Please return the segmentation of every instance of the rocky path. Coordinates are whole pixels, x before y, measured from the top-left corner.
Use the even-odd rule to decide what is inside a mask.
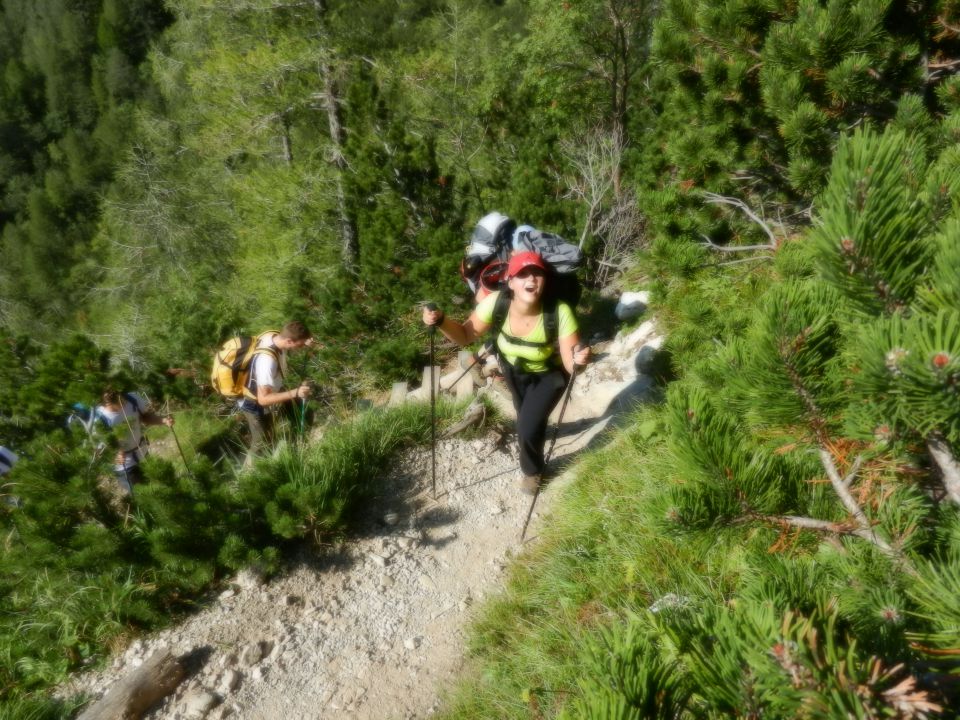
[[[430,716],[463,664],[465,630],[480,601],[501,589],[504,570],[512,557],[523,550],[518,537],[531,500],[517,490],[515,438],[511,435],[500,444],[492,434],[482,440],[444,439],[437,444],[437,498],[431,496],[431,452],[419,449],[400,456],[364,526],[344,545],[303,552],[283,575],[266,582],[245,571],[206,608],[179,625],[134,642],[107,670],[76,677],[60,694],[86,691],[98,696],[161,648],[191,657],[191,675],[174,694],[144,717],[159,720],[238,718],[244,720],[336,718],[403,720]],[[573,460],[627,406],[650,391],[651,383],[641,371],[660,341],[649,322],[632,333],[598,348],[598,359],[578,378],[553,456],[560,474],[541,494],[526,539],[535,543],[538,526],[564,484],[576,480]]]

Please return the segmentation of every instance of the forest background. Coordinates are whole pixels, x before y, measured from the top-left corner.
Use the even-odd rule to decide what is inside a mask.
[[[580,517],[519,587],[507,622],[497,608],[477,652],[491,664],[461,701],[463,716],[531,717],[565,711],[602,717],[750,716],[754,713],[918,717],[948,708],[956,690],[960,626],[960,272],[960,4],[954,0],[751,0],[387,1],[379,0],[3,0],[0,4],[0,358],[0,435],[46,483],[32,503],[23,484],[3,514],[9,540],[4,554],[5,696],[25,713],[55,711],[24,694],[100,653],[107,638],[159,621],[156,607],[114,613],[115,627],[93,642],[83,624],[29,614],[38,590],[24,580],[68,545],[79,559],[72,579],[140,573],[148,557],[170,572],[130,581],[141,597],[196,591],[225,570],[275,552],[273,539],[300,535],[315,495],[272,507],[262,485],[249,486],[242,502],[264,507],[261,526],[224,527],[194,576],[179,574],[192,549],[147,492],[137,539],[104,508],[87,510],[93,482],[62,423],[72,402],[91,402],[100,386],[116,376],[174,402],[200,403],[198,385],[168,368],[205,369],[221,340],[301,317],[325,342],[302,372],[354,396],[415,374],[426,358],[417,302],[469,309],[457,269],[471,224],[492,209],[583,243],[590,258],[584,281],[597,289],[623,272],[650,285],[667,336],[664,404],[641,412],[621,441],[636,455],[632,469],[609,457],[601,480],[582,489]],[[195,528],[238,499],[216,496],[213,465],[199,464],[189,479],[165,465],[156,471],[188,485]],[[548,657],[529,661],[529,617],[551,597],[533,578],[548,577],[567,588],[548,610],[571,629],[537,643]],[[93,567],[86,544],[108,543],[115,565]],[[24,641],[27,626],[55,638],[49,651]],[[57,495],[74,499],[72,519],[53,503]],[[420,420],[410,417],[398,436],[414,437]]]

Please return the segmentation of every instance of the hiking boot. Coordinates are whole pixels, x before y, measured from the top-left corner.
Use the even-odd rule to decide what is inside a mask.
[[[524,474],[521,479],[520,488],[523,493],[530,495],[536,494],[541,484],[541,474],[529,474],[531,475]]]

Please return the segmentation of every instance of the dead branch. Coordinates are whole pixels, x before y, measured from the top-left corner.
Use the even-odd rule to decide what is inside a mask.
[[[465,412],[462,420],[445,430],[441,437],[448,438],[472,426],[482,424],[486,414],[486,408],[483,402],[477,399],[468,406]]]
[[[721,252],[731,253],[736,252],[772,250],[776,248],[768,244],[744,246],[724,246],[714,243],[708,236],[701,234],[701,237],[705,240],[705,244],[712,249]]]
[[[889,555],[899,557],[899,552],[876,534],[869,519],[850,491],[850,486],[858,473],[862,458],[858,456],[850,473],[842,479],[831,455],[826,449],[821,447],[819,451],[821,462],[835,491],[844,507],[857,522],[858,528],[851,530],[849,534],[853,534],[868,540]]]
[[[732,206],[737,208],[743,212],[749,219],[758,225],[763,230],[770,240],[768,244],[760,246],[753,246],[753,250],[759,248],[775,250],[779,245],[779,241],[769,225],[750,208],[746,203],[739,199],[720,195],[715,193],[704,191],[703,196],[708,204],[719,204]],[[745,249],[747,248],[735,248],[730,251]],[[715,245],[708,240],[713,247],[720,247]]]
[[[796,528],[858,537],[875,545],[887,555],[895,559],[902,559],[900,554],[888,544],[877,537],[872,530],[841,523],[813,518],[797,516],[763,516],[759,518],[772,523],[781,524]]]
[[[928,437],[927,447],[931,457],[940,471],[942,481],[949,497],[955,504],[960,504],[960,463],[954,455],[950,446],[942,435],[935,434]]]
[[[179,660],[168,648],[163,648],[150,657],[147,661],[128,676],[115,683],[100,700],[94,703],[80,715],[79,720],[132,720],[141,717],[154,704],[174,691],[185,677],[186,672]]]
[[[762,256],[757,256],[728,261],[714,264],[713,267],[721,267],[734,265],[761,260],[769,260],[773,258],[770,256],[764,255]]]

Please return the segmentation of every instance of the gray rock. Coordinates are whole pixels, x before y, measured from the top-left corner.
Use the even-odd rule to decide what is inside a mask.
[[[649,299],[649,292],[645,291],[637,292],[626,292],[622,294],[614,311],[615,315],[619,320],[624,321],[630,320],[640,316],[646,310]]]
[[[214,693],[201,688],[191,691],[184,697],[182,705],[184,715],[191,720],[199,720],[207,716],[208,713],[221,702],[220,697]]]
[[[272,643],[265,641],[260,641],[248,645],[241,651],[240,660],[241,664],[248,667],[253,666],[260,662],[272,648]]]
[[[242,677],[240,673],[232,669],[228,669],[223,674],[218,685],[218,691],[223,695],[228,695],[239,687]]]
[[[263,585],[265,580],[262,570],[255,566],[251,566],[240,571],[235,578],[235,582],[241,589],[246,590],[254,589]]]

